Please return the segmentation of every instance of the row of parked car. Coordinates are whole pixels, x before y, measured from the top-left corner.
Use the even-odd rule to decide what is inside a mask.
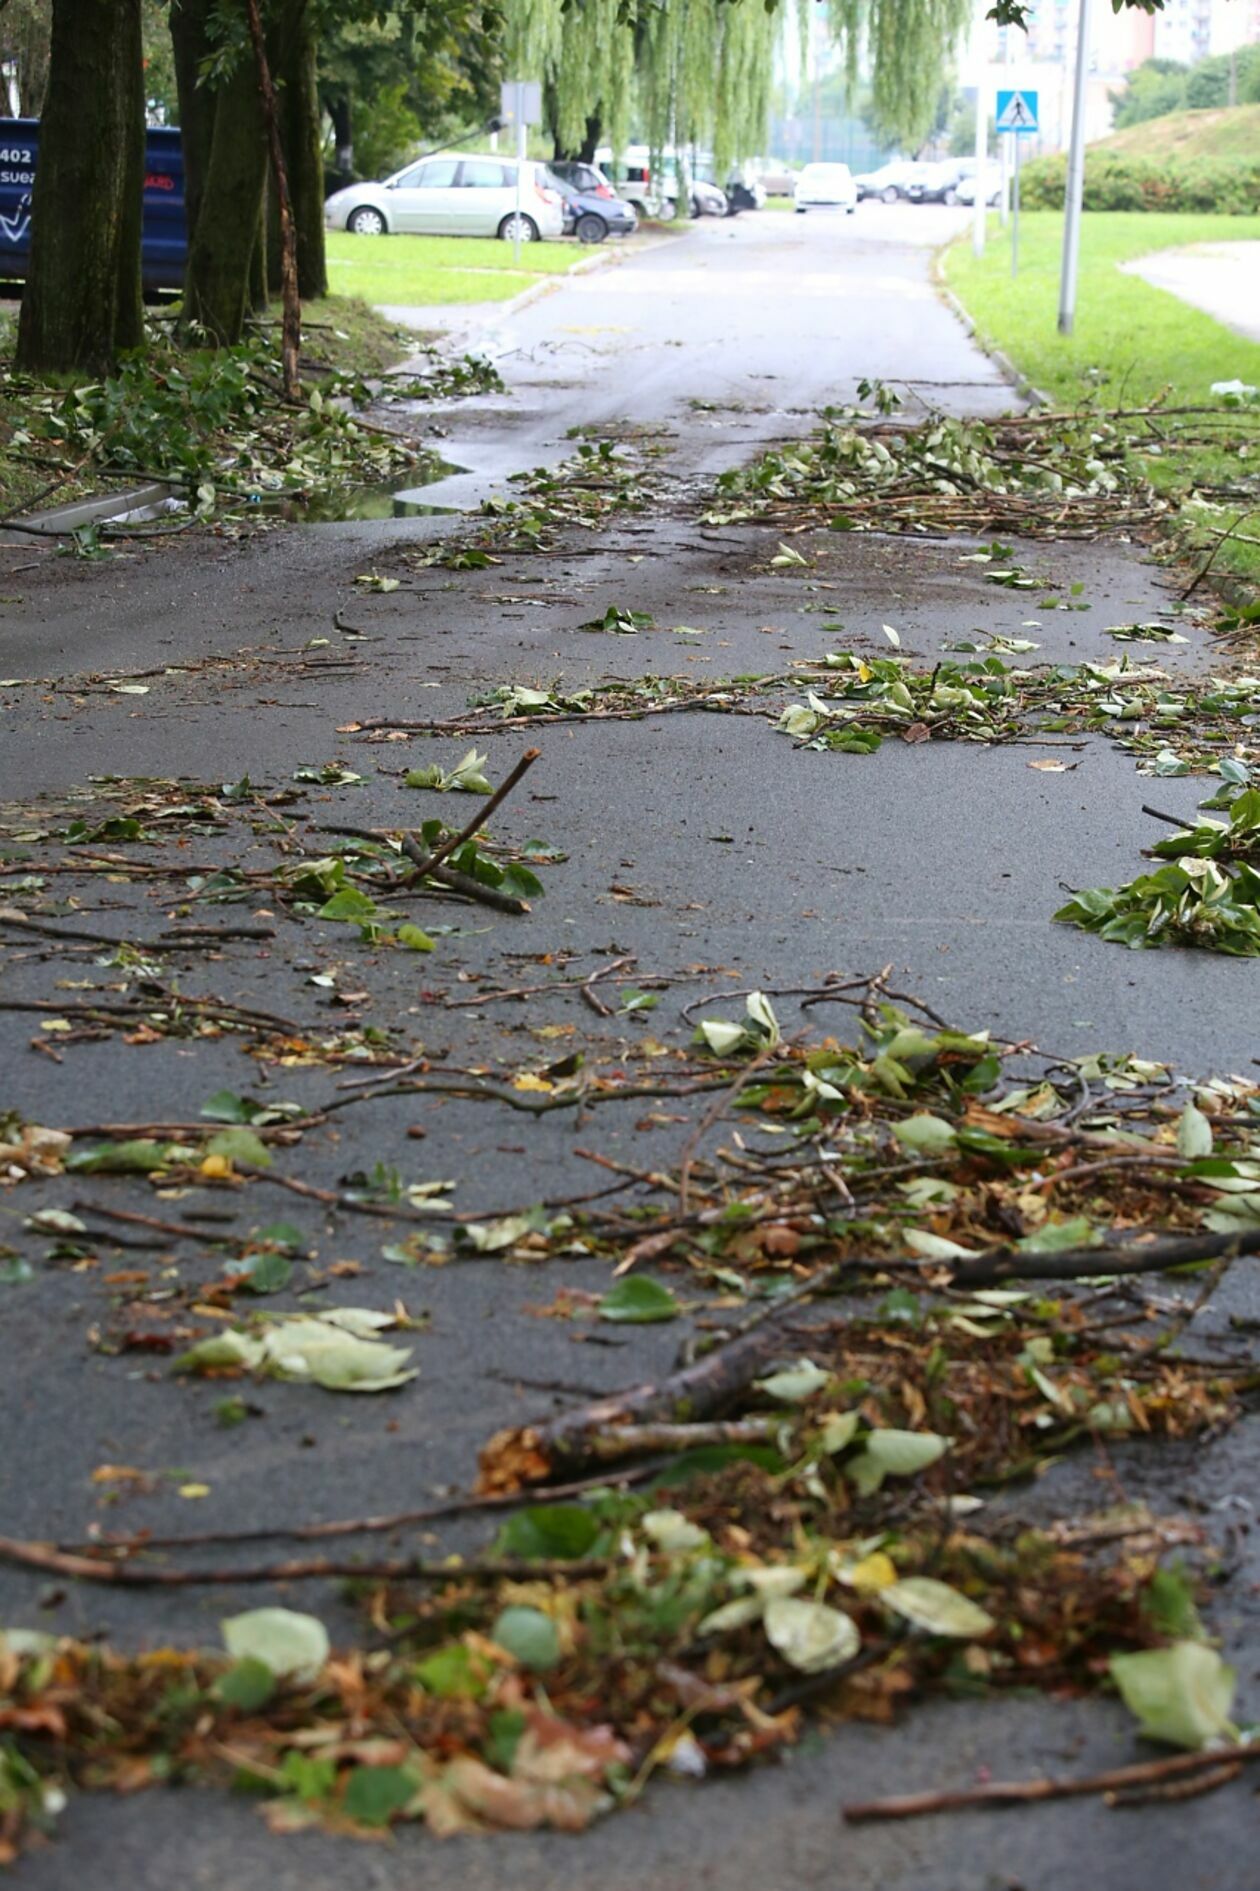
[[[991,205],[1001,194],[1001,167],[989,163],[980,172],[974,159],[949,159],[937,162],[896,161],[855,177],[845,163],[808,163],[799,173],[733,174],[722,187],[702,175],[686,175],[680,189],[678,166],[667,156],[661,176],[654,176],[648,148],[639,145],[616,159],[608,147],[596,153],[595,162],[522,160],[518,200],[516,159],[495,154],[429,155],[379,182],[353,183],[334,192],[325,203],[327,226],[366,235],[405,233],[493,236],[531,241],[572,236],[587,244],[633,233],[641,218],[674,219],[684,190],[690,216],[728,216],[764,206],[768,189],[793,196],[797,213],[831,208],[851,213],[862,199],[973,204],[979,189]]]
[[[974,204],[979,191],[989,206],[997,204],[1002,188],[1001,166],[990,161],[981,168],[974,157],[927,161],[893,161],[854,179],[859,199],[872,198],[888,203],[903,201],[918,203]]]
[[[518,201],[516,159],[495,154],[432,155],[407,166],[382,181],[353,183],[332,193],[325,202],[325,225],[363,235],[410,233],[490,236],[526,242],[570,236],[589,244],[632,233],[643,216],[671,221],[677,213],[680,193],[675,165],[668,162],[663,178],[654,178],[647,147],[631,147],[615,166],[611,150],[597,152],[597,162],[522,160]],[[724,189],[698,175],[686,180],[686,206],[690,216],[727,216],[765,204],[765,190],[754,178],[732,175]]]
[[[981,170],[973,159],[952,159],[939,162],[893,162],[869,173],[854,176],[846,164],[835,162],[808,163],[798,175],[774,175],[773,186],[783,195],[790,189],[798,215],[814,210],[837,209],[852,214],[861,200],[875,200],[891,203],[901,200],[917,203],[974,204],[978,190],[989,205],[997,202],[1002,186],[1001,169],[996,165],[987,165]]]

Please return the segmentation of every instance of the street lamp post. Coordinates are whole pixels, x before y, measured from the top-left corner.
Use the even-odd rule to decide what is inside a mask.
[[[1058,329],[1062,335],[1071,335],[1073,331],[1077,291],[1084,171],[1085,110],[1089,52],[1090,0],[1080,0],[1073,108],[1066,193]]]

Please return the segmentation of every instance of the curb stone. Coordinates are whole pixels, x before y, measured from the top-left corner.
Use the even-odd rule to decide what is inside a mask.
[[[1000,348],[988,342],[981,334],[974,319],[949,285],[942,268],[942,257],[947,244],[934,254],[932,269],[933,284],[941,298],[962,323],[976,344],[995,364],[1022,399],[1039,406],[1052,407],[1053,403],[1048,395],[1034,385]]]
[[[31,538],[65,537],[87,525],[117,518],[127,513],[149,507],[168,497],[182,482],[173,480],[147,483],[133,488],[125,488],[112,494],[71,502],[65,505],[34,513],[22,520],[20,530],[12,527],[0,528],[0,543],[17,544]]]

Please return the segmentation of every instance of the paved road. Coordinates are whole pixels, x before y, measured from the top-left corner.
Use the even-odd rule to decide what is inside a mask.
[[[1149,836],[1142,781],[1119,752],[1090,742],[1062,775],[1028,769],[1038,750],[891,746],[875,759],[800,755],[760,722],[693,717],[548,731],[529,797],[507,804],[504,833],[542,836],[568,854],[532,915],[445,937],[418,977],[403,955],[348,954],[343,931],[310,923],[288,957],[240,951],[213,974],[224,995],[307,1016],[310,966],[343,966],[369,991],[370,1015],[465,1061],[524,1056],[540,1023],[573,1024],[596,1049],[600,1030],[574,998],[539,1000],[524,1017],[444,1009],[463,976],[512,972],[521,952],[634,953],[641,973],[710,965],[716,984],[797,984],[886,962],[950,1016],[1072,1053],[1101,1046],[1174,1059],[1195,1070],[1243,1067],[1257,1051],[1250,967],[1186,954],[1128,954],[1049,923],[1061,879],[1090,885],[1133,874]],[[808,535],[806,576],[768,567],[774,533],[703,531],[682,515],[616,525],[586,557],[508,561],[488,572],[406,571],[401,554],[458,519],[307,529],[247,543],[192,541],[101,567],[1,554],[0,671],[56,681],[6,692],[0,759],[7,798],[66,793],[107,772],[283,782],[300,764],[338,758],[368,775],[363,786],[330,792],[328,819],[396,823],[401,792],[392,768],[432,752],[369,750],[337,727],[373,715],[440,716],[490,682],[762,670],[835,644],[883,653],[885,622],[921,662],[977,629],[1017,634],[1030,615],[1026,597],[984,585],[960,544]],[[839,1891],[1076,1891],[1084,1855],[1111,1891],[1242,1891],[1219,1804],[1144,1811],[1136,1827],[1098,1809],[841,1833],[840,1797],[1130,1754],[1128,1730],[1105,1708],[1015,1704],[995,1710],[939,1706],[892,1733],[846,1728],[783,1767],[703,1791],[669,1787],[577,1844],[541,1838],[440,1850],[412,1831],[387,1848],[267,1840],[249,1809],[201,1796],[75,1803],[60,1844],[23,1868],[36,1891],[89,1881],[97,1855],[136,1884],[354,1891],[496,1886],[839,1887]],[[767,216],[699,227],[678,245],[585,277],[505,321],[492,337],[510,390],[443,413],[448,456],[471,470],[432,496],[463,504],[507,487],[508,472],[571,452],[574,426],[655,428],[675,479],[712,476],[877,375],[960,411],[996,412],[1012,395],[929,287],[931,212],[904,210],[833,224]],[[589,1262],[508,1271],[493,1263],[428,1271],[409,1294],[433,1315],[417,1344],[421,1381],[387,1406],[268,1386],[265,1422],[225,1432],[212,1421],[219,1394],[90,1350],[109,1295],[93,1276],[49,1267],[5,1298],[0,1380],[0,1515],[15,1535],[78,1537],[94,1516],[136,1527],[187,1526],[170,1484],[103,1512],[90,1473],[103,1460],[180,1473],[211,1488],[195,1515],[208,1528],[404,1507],[435,1487],[464,1482],[485,1434],[539,1408],[544,1380],[612,1387],[666,1368],[677,1342],[671,1328],[638,1328],[619,1348],[576,1347],[563,1323],[523,1317],[559,1287],[605,1284]],[[505,1128],[474,1104],[392,1099],[349,1113],[341,1140],[306,1138],[300,1173],[324,1183],[378,1159],[459,1179],[459,1206],[479,1208],[592,1186],[564,1118]],[[71,1046],[62,1065],[29,1052],[30,1028],[5,1013],[0,1048],[12,1101],[34,1121],[187,1117],[213,1089],[246,1085],[231,1041]],[[1043,658],[1115,654],[1102,629],[1168,611],[1162,576],[1125,547],[1035,546],[1015,554],[1081,608],[1040,614]],[[230,1590],[147,1602],[97,1589],[57,1598],[6,1571],[0,1581],[4,1618],[141,1641],[214,1638],[216,1620],[246,1599]],[[1159,1466],[1159,1498],[1249,1504],[1256,1454],[1241,1430],[1194,1459]],[[400,1287],[370,1228],[304,1219],[323,1257],[359,1261],[354,1299],[388,1306]],[[348,674],[313,675],[259,664],[330,634],[334,606],[368,631]],[[616,601],[704,629],[704,638],[599,639],[573,631]],[[681,1131],[600,1122],[603,1149],[664,1161]],[[154,677],[142,699],[91,682],[96,675],[210,658],[216,666]],[[9,990],[52,997],[66,968],[9,953]],[[93,921],[124,936],[137,895],[108,888]],[[1219,1624],[1234,1646],[1247,1645],[1249,1600],[1240,1577]],[[407,589],[365,598],[352,579],[371,568],[407,576]],[[278,1079],[297,1101],[326,1093],[328,1073],[293,1070]],[[142,1207],[135,1185],[100,1179],[95,1198]],[[1255,1311],[1240,1283],[1204,1324]],[[491,740],[490,771],[501,778],[521,743]],[[651,1019],[655,1032],[681,1032],[676,994]],[[1194,782],[1160,786],[1170,809],[1193,807]],[[1139,1494],[1153,1474],[1137,1459],[1115,1475]],[[304,1597],[345,1633],[336,1597]],[[1195,639],[1171,654],[1200,667],[1210,655]],[[24,1188],[22,1209],[62,1193]]]

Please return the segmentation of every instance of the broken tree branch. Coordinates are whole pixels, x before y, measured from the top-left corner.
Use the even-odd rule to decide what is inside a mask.
[[[528,1580],[546,1576],[585,1577],[607,1574],[608,1559],[529,1561],[498,1559],[464,1562],[406,1557],[376,1561],[324,1558],[292,1559],[264,1565],[194,1569],[139,1568],[101,1556],[63,1552],[46,1543],[0,1536],[0,1560],[66,1577],[136,1588],[201,1586],[322,1579],[339,1577],[417,1580],[431,1582],[494,1581],[502,1578]]]
[[[483,827],[490,817],[512,791],[542,752],[537,747],[526,750],[510,773],[462,830],[446,839],[425,859],[424,864],[416,863],[416,873],[408,876],[409,881],[421,873],[431,873],[440,867]],[[407,849],[410,858],[415,860],[416,856]]]
[[[1137,1763],[1074,1779],[1044,1777],[1023,1781],[993,1781],[968,1789],[898,1795],[844,1806],[843,1817],[849,1823],[911,1818],[942,1812],[994,1806],[1027,1804],[1068,1797],[1115,1793],[1228,1766],[1232,1773],[1244,1764],[1260,1758],[1260,1743],[1230,1749],[1176,1754],[1167,1758]]]
[[[274,928],[252,926],[202,927],[174,930],[159,940],[134,940],[80,928],[57,927],[30,917],[16,908],[0,907],[0,925],[37,934],[57,942],[94,944],[117,948],[128,946],[135,950],[153,952],[212,949],[222,941],[239,939],[268,940],[274,937]]]
[[[716,1417],[732,1406],[788,1343],[791,1320],[797,1315],[801,1296],[657,1384],[642,1384],[589,1405],[532,1424],[498,1431],[482,1449],[478,1489],[487,1492],[512,1490],[560,1475],[574,1475],[594,1464],[633,1454],[637,1427],[688,1424]],[[1041,1254],[999,1250],[959,1266],[942,1279],[939,1263],[929,1265],[934,1285],[971,1288],[1014,1280],[1074,1279],[1150,1272],[1260,1251],[1260,1227],[1229,1235],[1195,1237],[1128,1248],[1100,1248]],[[885,1272],[899,1263],[887,1257],[852,1257],[822,1274],[818,1286],[832,1285],[844,1269]]]

